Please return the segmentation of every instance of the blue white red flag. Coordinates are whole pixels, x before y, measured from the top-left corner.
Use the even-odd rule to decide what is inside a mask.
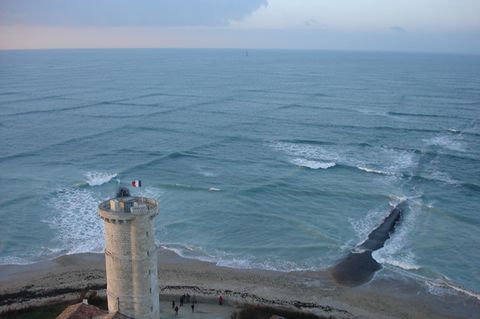
[[[141,187],[142,185],[142,181],[140,180],[135,180],[131,182],[131,185],[134,187]]]

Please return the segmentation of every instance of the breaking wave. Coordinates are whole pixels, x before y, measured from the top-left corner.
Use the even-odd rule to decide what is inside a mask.
[[[105,184],[109,182],[114,178],[117,177],[117,173],[97,172],[88,172],[84,174],[86,178],[86,183],[90,186],[99,186]]]
[[[307,167],[313,169],[326,169],[338,165],[361,170],[368,173],[372,173],[389,176],[400,176],[411,173],[412,169],[417,166],[418,160],[418,154],[410,150],[402,150],[370,145],[352,145],[346,148],[342,145],[319,143],[312,141],[302,141],[298,143],[286,142],[280,142],[272,144],[273,148],[286,154],[289,158],[289,162],[295,165]]]

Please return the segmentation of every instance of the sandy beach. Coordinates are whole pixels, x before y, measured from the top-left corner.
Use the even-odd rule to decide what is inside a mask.
[[[472,318],[480,312],[480,301],[476,298],[463,293],[440,287],[438,293],[432,295],[427,286],[419,280],[399,275],[389,269],[384,269],[376,274],[373,280],[366,284],[353,288],[341,286],[334,282],[328,271],[304,272],[282,272],[259,270],[243,270],[219,267],[214,264],[180,257],[173,252],[159,248],[159,277],[163,317],[171,316],[169,306],[171,300],[185,293],[197,296],[203,305],[203,316],[209,317],[228,318],[235,306],[246,303],[293,307],[321,315],[332,316],[336,318]],[[77,299],[80,291],[95,290],[102,294],[106,288],[104,259],[102,254],[79,254],[63,256],[53,260],[29,265],[4,265],[0,267],[0,312],[34,306],[50,304]],[[215,300],[220,295],[224,296],[228,307],[215,306]],[[195,315],[200,319],[202,311]]]

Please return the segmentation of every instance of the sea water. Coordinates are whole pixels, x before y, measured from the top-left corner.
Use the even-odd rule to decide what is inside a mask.
[[[389,213],[391,206],[407,198],[409,207],[391,239],[373,257],[385,267],[428,280],[447,282],[478,293],[480,289],[480,121],[480,56],[458,55],[260,50],[69,50],[0,52],[0,263],[29,263],[65,254],[103,251],[103,224],[96,211],[99,202],[113,196],[119,186],[140,178],[144,186],[131,192],[160,200],[160,215],[155,219],[157,243],[184,256],[213,262],[227,267],[272,269],[282,271],[328,269],[364,239]]]

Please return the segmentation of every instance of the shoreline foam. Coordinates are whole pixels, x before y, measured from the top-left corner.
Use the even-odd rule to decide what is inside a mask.
[[[328,271],[311,271],[285,272],[249,269],[235,269],[217,266],[213,263],[184,258],[168,250],[159,248],[159,281],[162,295],[176,295],[191,291],[200,296],[214,296],[220,293],[237,302],[261,303],[300,307],[319,314],[325,314],[325,308],[329,310],[328,314],[338,318],[384,318],[389,317],[412,318],[447,318],[451,317],[468,318],[480,312],[480,304],[479,300],[460,292],[446,295],[435,295],[430,293],[426,286],[413,278],[403,277],[387,269],[383,269],[367,284],[354,288],[343,287],[334,282]],[[52,303],[66,297],[61,294],[69,293],[72,299],[72,293],[95,287],[99,289],[105,286],[105,272],[103,254],[89,253],[63,256],[53,260],[24,266],[12,265],[0,266],[0,309],[0,313],[7,309]]]

